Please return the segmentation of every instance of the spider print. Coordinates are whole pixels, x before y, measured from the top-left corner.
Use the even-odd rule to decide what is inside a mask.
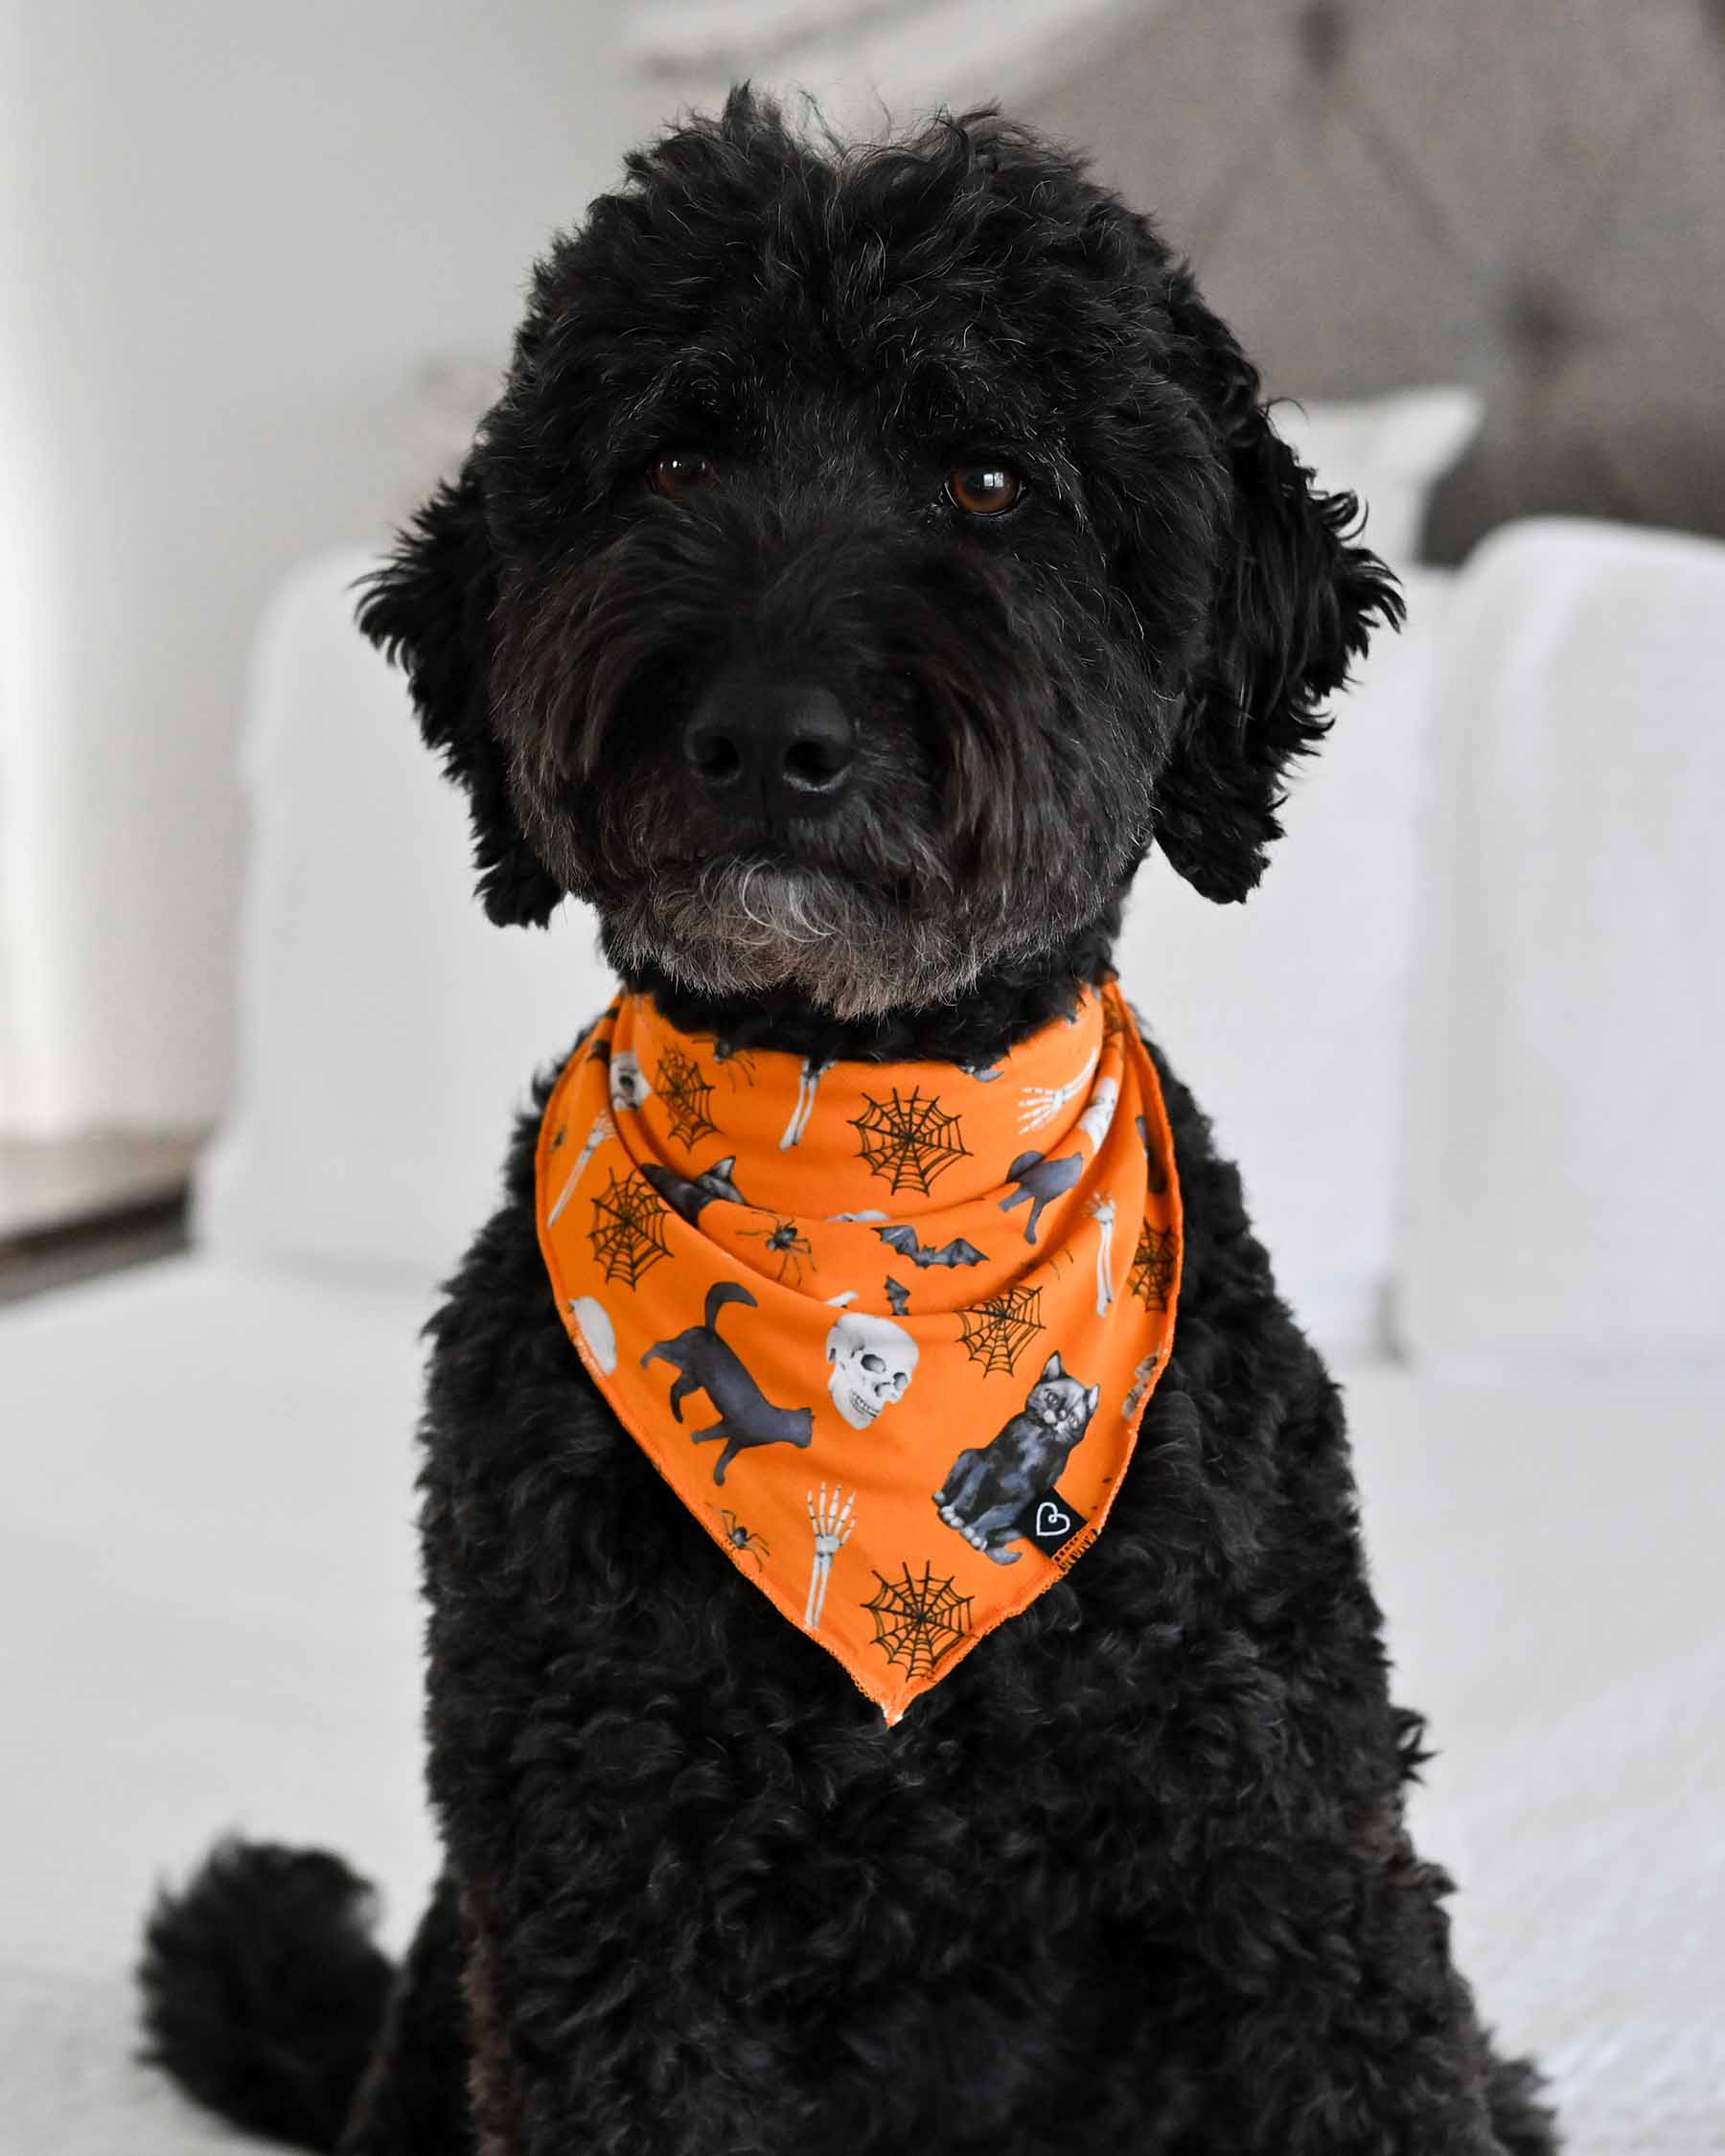
[[[743,1524],[733,1510],[709,1505],[708,1509],[719,1511],[725,1538],[730,1547],[752,1557],[760,1570],[765,1570],[761,1559],[771,1554],[770,1546],[759,1535]]]
[[[803,1260],[812,1254],[812,1244],[799,1230],[794,1220],[778,1219],[771,1227],[741,1230],[747,1236],[765,1239],[766,1251],[779,1255],[780,1262],[776,1277],[782,1283],[789,1279],[794,1286],[800,1286],[803,1275]]]
[[[715,1064],[724,1070],[731,1089],[737,1090],[741,1082],[751,1088],[756,1084],[755,1052],[715,1036],[703,1035],[695,1037],[710,1044]]]

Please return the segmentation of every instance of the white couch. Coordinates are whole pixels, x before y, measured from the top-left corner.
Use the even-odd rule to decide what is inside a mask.
[[[1506,2044],[1537,2051],[1554,2076],[1576,2156],[1693,2156],[1724,2146],[1725,1641],[1715,1552],[1725,1545],[1725,1298],[1720,1297],[1719,976],[1709,946],[1721,872],[1690,847],[1724,767],[1706,628],[1725,613],[1725,550],[1651,536],[1548,524],[1506,532],[1456,580],[1415,574],[1410,635],[1381,653],[1290,809],[1284,854],[1249,907],[1211,912],[1157,871],[1146,875],[1120,963],[1128,987],[1239,1158],[1285,1288],[1346,1369],[1367,1523],[1404,1697],[1431,1713],[1438,1755],[1414,1804],[1422,1843],[1459,1873],[1459,1952]],[[510,1109],[606,991],[581,921],[532,937],[489,929],[469,899],[463,815],[415,740],[400,684],[348,626],[357,558],[315,563],[279,598],[261,641],[246,770],[255,813],[240,1099],[201,1175],[196,1254],[12,1310],[0,1322],[0,1411],[10,1492],[0,1522],[7,1670],[0,1726],[0,2156],[162,2156],[235,2143],[133,2063],[127,1970],[150,1889],[223,1828],[337,1846],[384,1885],[392,1938],[409,1928],[434,1862],[419,1784],[411,1470],[422,1323],[442,1273],[489,1204]]]

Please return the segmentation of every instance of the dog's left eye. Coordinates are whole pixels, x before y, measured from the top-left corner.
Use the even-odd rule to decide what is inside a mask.
[[[1000,516],[1016,505],[1023,493],[1023,483],[1015,472],[999,462],[981,461],[955,469],[949,476],[945,490],[950,500],[965,514],[980,516]]]
[[[667,498],[679,498],[711,482],[717,474],[714,461],[700,450],[678,449],[661,453],[651,468],[650,481],[655,491]]]

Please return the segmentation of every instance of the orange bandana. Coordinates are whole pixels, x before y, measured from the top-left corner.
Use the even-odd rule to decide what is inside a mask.
[[[542,1118],[538,1156],[539,1234],[561,1313],[587,1369],[626,1428],[746,1577],[840,1663],[889,1721],[1070,1568],[1102,1529],[1171,1341],[1181,1264],[1181,1204],[1158,1075],[1113,981],[991,1065],[837,1063],[829,1067],[678,1032],[646,998],[620,994],[563,1071]]]

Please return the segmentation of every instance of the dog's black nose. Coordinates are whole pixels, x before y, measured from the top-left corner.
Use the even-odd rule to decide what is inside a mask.
[[[806,681],[778,681],[748,668],[724,672],[703,694],[684,730],[682,754],[707,792],[735,800],[740,808],[757,804],[771,818],[827,814],[845,791],[855,754],[855,726],[848,713],[831,690]]]

